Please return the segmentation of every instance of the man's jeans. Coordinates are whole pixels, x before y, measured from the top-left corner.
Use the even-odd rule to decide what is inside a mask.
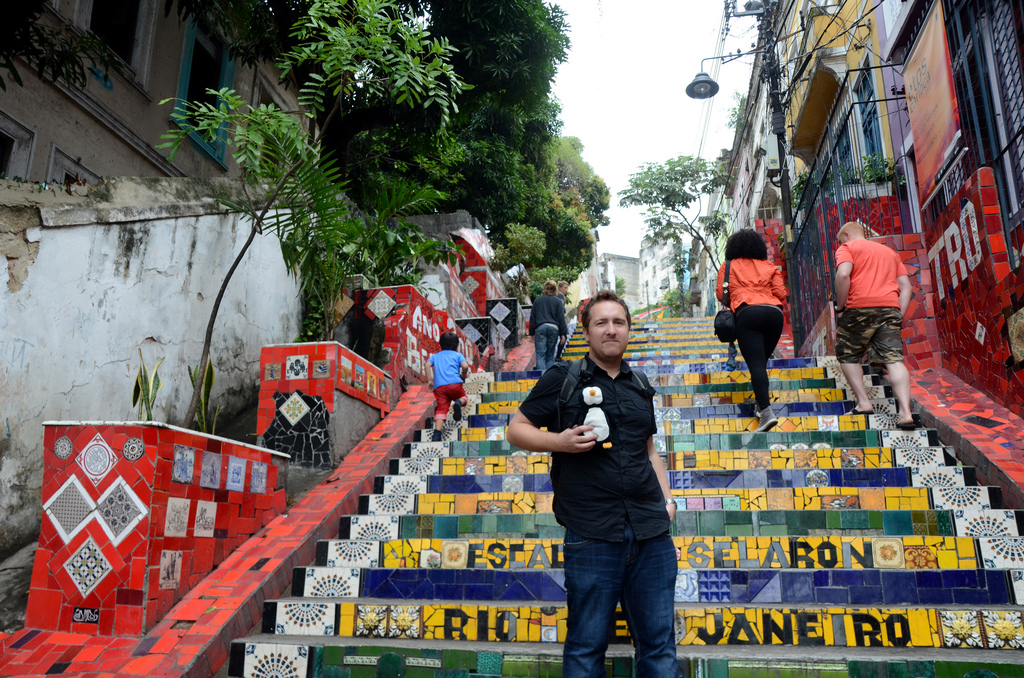
[[[609,634],[614,623],[616,604],[621,603],[635,648],[636,678],[676,678],[678,671],[674,634],[674,591],[677,568],[675,547],[668,533],[642,541],[637,541],[627,520],[622,543],[585,539],[567,529],[564,541],[564,566],[568,605],[567,636],[564,648],[563,678],[603,678],[606,674],[604,663]]]
[[[534,339],[537,362],[536,369],[542,372],[548,369],[554,363],[556,351],[559,341],[559,334],[557,325],[546,323],[537,328]]]

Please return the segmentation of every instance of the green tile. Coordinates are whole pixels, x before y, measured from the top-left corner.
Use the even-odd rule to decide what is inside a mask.
[[[870,526],[870,512],[862,510],[854,510],[852,511],[842,511],[836,512],[841,518],[840,523],[842,529],[868,529]]]
[[[434,516],[434,539],[458,539],[459,516]]]
[[[471,515],[472,525],[471,532],[475,534],[480,534],[484,532],[483,523],[483,516],[478,514]]]
[[[935,678],[935,672],[934,663],[931,661],[908,661],[908,673],[910,678]]]
[[[908,668],[905,662],[896,661],[888,663],[888,678],[909,678]]]
[[[868,512],[869,520],[869,528],[871,529],[880,530],[884,528],[883,512],[873,510]]]
[[[950,511],[940,510],[936,512],[937,528],[938,534],[942,536],[954,536],[953,522]],[[1024,670],[1022,670],[1022,675],[1024,675]]]
[[[753,516],[750,511],[730,510],[724,511],[725,521],[725,525],[753,525]]]
[[[761,511],[758,513],[759,521],[762,526],[767,525],[786,525],[787,511],[770,510],[768,511]]]
[[[417,538],[418,534],[418,523],[419,521],[410,516],[404,516],[400,521],[399,539],[410,539]]]
[[[351,678],[352,674],[350,669],[351,668],[333,665],[324,665],[322,673],[322,678]]]
[[[788,536],[789,534],[788,527],[785,525],[761,525],[758,532],[759,536]]]
[[[443,651],[442,662],[442,668],[449,669],[476,669],[478,664],[477,653],[473,651],[447,649]]]
[[[729,525],[725,526],[725,536],[753,536],[754,531],[752,525]]]
[[[324,665],[342,665],[345,654],[344,648],[337,646],[328,646],[324,648]]]
[[[504,533],[521,532],[523,527],[521,519],[517,521],[518,515],[498,515],[496,518],[496,524],[497,532]]]
[[[725,519],[725,515],[723,511],[704,511],[697,514],[699,526],[699,535],[714,536],[724,534]]]
[[[913,523],[910,511],[885,511],[883,514],[883,527],[885,535],[898,536],[914,535]]]
[[[458,516],[458,529],[460,535],[473,532],[473,520],[475,516],[469,515]]]
[[[694,536],[698,534],[698,516],[697,512],[689,511],[677,511],[674,523],[674,536]]]
[[[826,517],[826,527],[831,530],[840,529],[843,527],[843,513],[847,513],[844,511],[828,511]]]
[[[482,516],[482,523],[481,532],[490,534],[497,531],[497,515],[486,514]]]
[[[730,673],[727,659],[709,659],[707,662],[708,678],[730,678]]]
[[[870,661],[861,661],[851,660],[848,665],[850,678],[888,678],[886,671],[888,665],[882,662]]]
[[[500,675],[502,671],[502,653],[486,652],[477,652],[477,666],[476,670],[478,674],[495,674]]]

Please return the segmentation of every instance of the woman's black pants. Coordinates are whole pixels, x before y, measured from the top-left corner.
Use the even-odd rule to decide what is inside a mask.
[[[737,342],[751,376],[751,381],[759,412],[770,406],[769,379],[767,372],[767,361],[772,355],[781,335],[784,323],[783,313],[779,307],[764,305],[741,306],[736,316],[736,332]]]

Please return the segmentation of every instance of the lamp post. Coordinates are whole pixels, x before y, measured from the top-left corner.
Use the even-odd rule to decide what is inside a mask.
[[[697,99],[708,99],[719,91],[719,85],[703,71],[703,65],[706,60],[723,59],[725,63],[739,57],[759,53],[763,55],[760,77],[767,84],[769,101],[771,109],[771,133],[776,135],[780,165],[780,178],[779,185],[784,230],[791,229],[793,219],[789,175],[786,159],[787,148],[785,130],[785,115],[780,89],[781,68],[775,48],[775,38],[773,24],[774,12],[779,0],[766,0],[765,4],[758,0],[750,0],[746,3],[744,12],[732,13],[733,17],[760,16],[759,25],[761,49],[741,54],[712,57],[702,60],[701,71],[686,89],[687,96]],[[791,262],[794,245],[786,234],[786,256]],[[794,309],[791,319],[795,336],[799,336],[798,318]]]

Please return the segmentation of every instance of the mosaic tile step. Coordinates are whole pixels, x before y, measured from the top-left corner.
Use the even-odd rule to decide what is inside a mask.
[[[729,452],[776,451],[823,448],[834,449],[892,448],[918,450],[925,448],[944,450],[935,431],[922,429],[914,431],[807,431],[753,433],[686,433],[670,435],[654,434],[654,444],[660,454],[705,451]],[[402,448],[402,457],[490,457],[528,454],[505,440],[456,440],[445,442],[422,441],[416,439]],[[419,438],[422,432],[418,431],[413,436]]]
[[[675,603],[857,605],[969,605],[996,606],[1017,604],[1007,571],[976,569],[952,570],[834,569],[828,570],[701,569],[680,571],[676,578]],[[456,568],[401,568],[355,569],[357,591],[322,587],[323,580],[345,578],[347,568],[300,568],[295,571],[296,581],[316,581],[322,584],[293,592],[296,601],[268,601],[264,607],[264,632],[292,635],[328,635],[326,620],[296,626],[297,618],[323,601],[357,597],[386,601],[566,602],[564,570],[556,568],[544,570]]]
[[[672,524],[673,536],[786,537],[842,535],[865,537],[890,536],[955,536],[953,511],[810,510],[768,511],[706,510],[680,511]],[[508,514],[444,515],[360,515],[342,516],[339,520],[339,539],[383,541],[402,539],[460,539],[491,538],[563,539],[564,531],[551,513],[512,513]],[[960,536],[998,536],[1002,535],[967,533]],[[987,524],[983,520],[976,527],[980,530]]]
[[[699,387],[677,386],[658,386],[658,397],[663,406],[700,406],[736,404],[749,404],[754,402],[753,391],[746,388],[716,388],[712,386],[704,385]],[[797,388],[785,390],[775,389],[771,391],[772,403],[798,402],[827,402],[851,400],[848,393],[830,383],[823,387],[801,388],[797,381]],[[528,396],[530,390],[480,393],[481,407],[496,403],[520,402]],[[891,395],[891,386],[872,386],[868,390],[874,400],[887,400]],[[489,412],[485,408],[482,413]]]
[[[695,604],[676,608],[676,641],[678,645],[829,645],[848,647],[957,648],[967,646],[1015,651],[1024,646],[1019,609],[972,606],[955,610],[902,606],[885,608],[817,606],[806,603],[799,607],[702,607]],[[310,603],[305,601],[279,601],[276,606],[295,606],[288,629],[309,629],[309,635],[360,638],[399,638],[433,640],[468,640],[480,642],[564,642],[566,608],[557,601],[542,605],[515,605],[407,602],[397,605],[372,601]],[[624,623],[616,625],[614,641],[630,642]],[[279,614],[275,608],[274,625]]]
[[[693,420],[725,418],[750,419],[756,416],[757,404],[732,404],[685,407],[663,406],[656,402],[655,415],[658,425],[664,422],[687,423]],[[853,400],[830,402],[801,402],[780,404],[773,408],[776,416],[793,418],[800,417],[841,417],[849,414],[856,404]],[[511,411],[498,413],[470,413],[457,424],[459,428],[490,428],[498,426],[507,426],[515,412],[514,401],[504,404]],[[881,429],[896,429],[897,420],[895,400],[874,400],[876,415],[870,419],[868,428]]]
[[[911,487],[911,472],[905,468],[841,468],[837,469],[786,469],[774,470],[758,469],[723,471],[715,470],[671,470],[666,473],[671,489],[758,488],[831,487]],[[462,475],[434,475],[416,474],[379,476],[375,479],[374,492],[379,494],[404,493],[465,493],[525,491],[530,492],[552,492],[549,473],[511,473],[491,474],[475,473]],[[959,478],[969,484],[973,477],[972,469],[961,469]],[[441,460],[428,460],[438,465]],[[471,465],[470,470],[477,470]]]
[[[695,510],[699,511],[720,509],[736,511],[775,510],[928,510],[931,506],[929,489],[920,487],[805,487],[749,489],[724,488],[708,489],[672,489],[679,511]],[[397,515],[426,514],[443,515],[544,513],[551,510],[552,494],[548,492],[504,491],[457,494],[452,493],[384,494],[361,495],[359,501],[359,514],[364,515]]]
[[[487,475],[523,473],[548,473],[550,469],[550,455],[530,455],[523,456],[459,458],[451,457],[442,459],[425,457],[392,459],[390,465],[390,475]]]
[[[814,447],[798,442],[792,449],[785,449],[775,446],[769,450],[700,450],[667,454],[670,469],[734,470],[757,469],[792,469],[879,468],[956,465],[951,448],[941,447],[907,448],[832,448],[826,443],[816,443]]]
[[[980,566],[975,538],[969,537],[860,537],[838,536],[816,537],[695,537],[673,537],[678,552],[679,569],[786,569],[835,569],[852,570],[870,568],[920,570],[975,569]],[[316,567],[389,567],[496,569],[556,569],[562,566],[562,542],[556,539],[492,538],[458,540],[434,538],[385,541],[323,540],[317,544]],[[984,567],[989,570],[1011,570],[1024,567],[1024,538],[982,538],[981,542]]]

